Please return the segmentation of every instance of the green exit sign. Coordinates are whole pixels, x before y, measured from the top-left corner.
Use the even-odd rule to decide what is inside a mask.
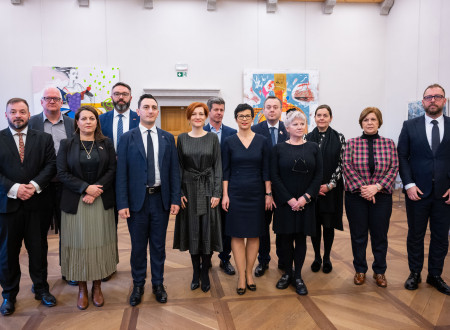
[[[187,72],[178,71],[177,73],[177,77],[187,77]]]

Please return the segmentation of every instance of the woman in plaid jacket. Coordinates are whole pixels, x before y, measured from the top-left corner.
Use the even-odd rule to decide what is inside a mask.
[[[382,115],[379,109],[374,107],[369,107],[360,112],[359,123],[363,130],[362,136],[348,140],[343,161],[343,170],[345,181],[345,204],[346,212],[349,223],[354,260],[353,262],[356,273],[354,277],[354,284],[359,285],[364,283],[367,270],[366,251],[368,239],[368,235],[370,231],[372,251],[374,256],[372,267],[374,272],[373,276],[378,286],[383,287],[387,286],[385,275],[386,267],[386,257],[388,244],[387,236],[392,208],[392,194],[394,183],[398,170],[398,158],[396,148],[393,140],[378,136],[378,130],[382,123]]]

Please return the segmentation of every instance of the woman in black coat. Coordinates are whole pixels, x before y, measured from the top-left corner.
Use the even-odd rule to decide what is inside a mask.
[[[271,175],[274,199],[277,206],[274,211],[273,228],[282,246],[282,262],[285,266],[285,272],[275,286],[279,289],[286,289],[290,283],[293,283],[299,295],[306,295],[308,291],[301,277],[301,271],[306,253],[306,236],[311,236],[315,234],[315,201],[317,197],[322,179],[322,155],[318,145],[313,142],[306,142],[303,138],[306,127],[306,117],[300,111],[293,111],[288,114],[284,122],[287,130],[290,135],[290,139],[273,147],[271,157]],[[295,271],[291,270],[294,262]]]

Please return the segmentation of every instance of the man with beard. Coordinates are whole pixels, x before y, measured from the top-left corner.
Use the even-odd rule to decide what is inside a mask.
[[[404,122],[398,144],[398,153],[400,165],[399,171],[404,187],[408,226],[407,246],[410,274],[404,285],[407,290],[416,290],[420,282],[424,259],[424,240],[429,218],[431,235],[428,258],[428,274],[426,282],[442,293],[450,296],[450,288],[441,277],[445,260],[448,250],[448,236],[450,221],[450,118],[443,115],[443,109],[446,102],[444,89],[439,84],[434,84],[427,87],[424,92],[422,103],[425,110],[425,115]]]
[[[53,139],[56,155],[58,152],[61,139],[70,138],[74,132],[74,120],[71,118],[61,113],[61,108],[63,104],[62,96],[60,90],[54,87],[49,87],[44,89],[41,100],[41,104],[43,108],[42,112],[31,117],[28,124],[30,128],[50,134]],[[54,218],[55,228],[60,234],[61,222],[61,211],[60,206],[62,190],[62,185],[55,175],[51,181],[47,189],[47,193],[48,199],[46,203],[48,212],[42,220],[47,222],[42,227],[41,236],[46,237],[51,224]],[[44,244],[42,253],[47,256],[48,248],[47,244]],[[70,285],[78,285],[77,281],[66,281]],[[43,269],[47,269],[47,264],[45,264]],[[46,263],[47,259],[42,260]],[[48,242],[45,239],[44,243]]]
[[[5,316],[14,313],[16,298],[19,291],[19,284],[21,275],[19,257],[23,239],[29,256],[29,271],[34,287],[36,300],[41,300],[44,305],[51,307],[56,305],[56,298],[50,294],[46,276],[48,271],[42,266],[48,264],[42,260],[48,256],[43,253],[43,245],[47,244],[47,237],[40,234],[44,223],[46,214],[42,211],[46,207],[47,193],[46,188],[56,173],[56,161],[54,145],[51,135],[29,128],[28,123],[30,116],[28,104],[25,99],[13,98],[7,102],[6,115],[9,127],[0,132],[0,276],[0,283],[3,289],[2,295],[4,300],[0,308],[0,313]]]
[[[127,83],[119,82],[112,87],[111,98],[115,109],[104,114],[99,117],[103,134],[111,139],[114,143],[115,150],[117,151],[117,147],[120,137],[126,132],[138,126],[139,124],[139,118],[136,112],[130,110],[130,106],[132,98],[131,93],[131,88]]]

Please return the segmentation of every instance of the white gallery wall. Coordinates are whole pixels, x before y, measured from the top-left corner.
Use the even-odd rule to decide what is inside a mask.
[[[233,111],[236,105],[242,101],[242,74],[244,69],[315,69],[320,71],[319,92],[319,103],[328,103],[335,113],[332,126],[349,138],[362,133],[357,121],[361,110],[368,106],[378,106],[383,112],[384,124],[379,133],[397,141],[408,102],[420,99],[424,88],[437,81],[450,91],[450,19],[450,0],[397,0],[388,16],[380,15],[380,4],[337,3],[332,15],[322,14],[322,3],[279,1],[277,13],[266,13],[266,0],[217,0],[217,11],[206,11],[206,0],[154,0],[154,9],[143,9],[143,0],[90,0],[89,8],[79,7],[77,0],[23,0],[21,5],[12,5],[9,0],[2,0],[0,4],[0,108],[0,128],[6,127],[4,112],[6,101],[12,97],[22,97],[32,101],[31,70],[32,66],[116,66],[120,68],[120,79],[132,85],[134,98],[131,107],[136,109],[138,96],[147,88],[188,89],[218,89],[228,105],[224,123],[234,126]],[[185,78],[176,77],[175,63],[188,63],[189,70]],[[32,109],[31,113],[38,113],[42,109]]]

